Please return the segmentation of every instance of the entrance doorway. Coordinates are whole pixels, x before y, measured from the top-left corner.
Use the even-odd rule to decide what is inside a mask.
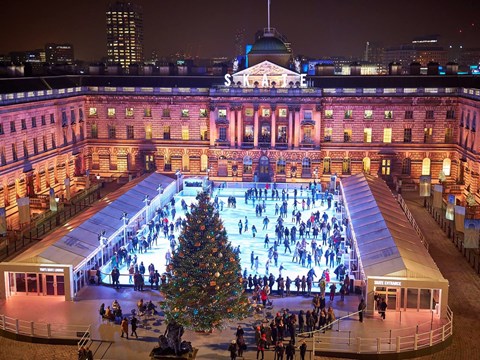
[[[65,290],[64,275],[54,274],[30,273],[15,273],[11,272],[8,277],[10,294],[13,295],[32,295],[55,296],[65,296]]]
[[[258,172],[258,181],[261,182],[270,182],[271,180],[270,171],[270,167],[269,158],[265,156],[261,156],[259,160],[259,164],[257,174]]]
[[[379,298],[383,298],[387,304],[387,311],[400,311],[401,307],[401,303],[400,288],[390,287],[376,287],[374,291],[376,293],[381,297]],[[376,303],[375,305],[375,310],[378,310]]]

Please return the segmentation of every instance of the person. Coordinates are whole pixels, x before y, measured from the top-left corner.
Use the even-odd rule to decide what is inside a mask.
[[[237,347],[236,340],[232,340],[230,346],[229,344],[228,350],[230,353],[230,358],[231,360],[235,360],[237,356]]]
[[[287,345],[285,350],[286,356],[286,360],[294,360],[295,352],[295,347],[291,340]]]
[[[86,359],[86,350],[84,346],[82,346],[78,351],[78,360],[82,360]]]
[[[138,321],[136,317],[134,315],[131,320],[131,335],[132,337],[135,333],[136,338],[138,338],[137,331],[136,333]]]
[[[245,340],[243,335],[239,335],[241,336],[237,336],[237,348],[238,354],[237,352],[238,357],[242,357],[243,359],[243,353],[246,349],[247,348]]]
[[[303,341],[301,346],[300,347],[300,360],[305,360],[305,357],[307,349],[307,345],[305,341]]]
[[[112,321],[115,319],[114,315],[110,307],[111,306],[107,306],[107,309],[105,311],[104,318],[105,318]]]
[[[333,282],[330,286],[330,301],[333,301],[335,296],[336,288],[335,282],[334,284]]]
[[[266,334],[262,334],[261,337],[258,342],[257,347],[257,354],[256,359],[259,360],[259,354],[261,354],[261,360],[264,360],[264,352],[266,344]]]
[[[106,312],[105,308],[105,304],[103,303],[102,303],[99,310],[99,314],[103,319],[105,316],[105,312]]]
[[[385,320],[386,310],[388,305],[386,303],[384,298],[381,299],[379,310],[380,308],[380,314],[383,320]]]
[[[127,339],[129,338],[128,335],[128,321],[126,317],[124,317],[122,321],[120,327],[121,325],[121,337],[123,338],[125,333]]]
[[[363,317],[366,306],[364,299],[362,298],[358,306],[359,316],[359,321],[362,322],[363,322]]]
[[[93,354],[92,350],[88,347],[86,347],[85,350],[86,350],[86,354],[85,359],[88,360],[94,360]]]
[[[278,341],[275,347],[275,356],[276,360],[283,360],[284,355],[285,351],[285,348],[281,340],[279,341]]]

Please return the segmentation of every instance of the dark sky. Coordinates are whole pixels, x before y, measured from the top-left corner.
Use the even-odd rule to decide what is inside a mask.
[[[314,56],[341,55],[360,55],[367,41],[393,45],[409,42],[413,37],[429,34],[440,34],[444,45],[462,45],[466,47],[480,47],[480,0],[415,0],[399,1],[377,0],[272,0],[271,24],[289,39],[295,54]],[[252,43],[254,32],[267,26],[267,0],[137,0],[133,2],[143,6],[145,54],[147,59],[155,48],[160,56],[185,51],[201,57],[223,56],[234,57],[234,37],[237,29],[245,28],[245,40]],[[3,0],[0,14],[0,53],[41,48],[47,42],[69,42],[74,45],[76,58],[88,61],[97,60],[106,55],[105,12],[110,1],[102,0],[27,0],[23,1]]]

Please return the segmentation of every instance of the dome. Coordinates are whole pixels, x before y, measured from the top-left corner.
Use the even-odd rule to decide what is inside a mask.
[[[263,36],[255,41],[249,54],[290,54],[286,46],[283,41],[276,37],[272,36]]]

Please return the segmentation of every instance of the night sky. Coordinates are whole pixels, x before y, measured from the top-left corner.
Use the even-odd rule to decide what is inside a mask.
[[[480,47],[480,0],[419,0],[397,1],[375,0],[272,0],[271,25],[288,38],[296,55],[300,54],[316,57],[332,55],[361,55],[367,41],[393,45],[410,42],[413,37],[430,34],[441,34],[442,44],[469,47]],[[135,4],[143,5],[145,57],[149,58],[152,50],[156,50],[159,55],[166,55],[178,52],[187,52],[194,56],[206,57],[221,56],[234,57],[234,34],[240,29],[245,29],[245,40],[251,44],[255,32],[267,26],[267,0],[135,0]],[[0,12],[0,53],[41,48],[48,42],[69,42],[74,45],[76,58],[88,61],[98,60],[106,55],[106,8],[113,1],[97,0],[74,1],[70,0],[28,0],[24,1],[4,0]]]

